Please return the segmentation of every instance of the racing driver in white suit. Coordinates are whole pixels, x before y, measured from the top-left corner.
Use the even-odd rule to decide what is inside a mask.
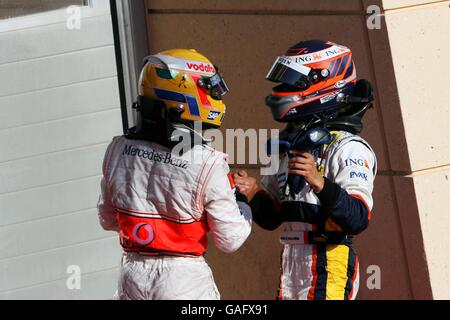
[[[372,87],[367,80],[357,80],[351,49],[331,42],[314,40],[301,42],[290,48],[286,54],[277,58],[266,79],[279,84],[267,98],[266,104],[270,107],[275,120],[288,123],[286,130],[280,134],[280,145],[290,146],[287,150],[280,149],[279,169],[276,174],[262,177],[261,187],[243,171],[235,174],[236,187],[250,200],[254,221],[264,229],[273,230],[283,225],[280,241],[284,245],[278,299],[342,300],[355,298],[358,290],[359,276],[359,265],[358,258],[352,246],[352,237],[366,229],[371,218],[373,184],[377,169],[375,154],[369,144],[357,135],[362,129],[362,118],[373,100]],[[320,134],[324,136],[324,143],[313,146],[305,143],[305,138],[312,140]]]
[[[226,155],[211,148],[198,131],[194,130],[194,122],[201,122],[204,128],[220,127],[226,109],[221,99],[229,91],[218,69],[205,57],[194,50],[177,49],[167,51],[148,57],[140,77],[139,100],[135,107],[138,112],[138,125],[125,136],[114,138],[106,152],[103,167],[102,191],[98,206],[100,222],[104,229],[119,232],[121,245],[124,251],[116,299],[129,300],[208,300],[220,299],[211,271],[203,256],[208,244],[207,232],[211,233],[215,246],[227,253],[234,252],[244,243],[251,231],[251,212],[245,196],[236,192],[226,159]]]

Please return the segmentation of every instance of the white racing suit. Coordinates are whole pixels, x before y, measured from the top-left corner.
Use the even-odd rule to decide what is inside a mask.
[[[176,300],[199,300],[220,299],[211,271],[203,257],[208,243],[207,233],[211,232],[214,243],[221,250],[227,253],[234,252],[244,243],[251,231],[251,214],[249,206],[244,202],[236,202],[234,187],[225,154],[219,152],[204,144],[196,145],[181,156],[173,154],[168,148],[153,142],[116,137],[108,147],[103,164],[103,179],[101,185],[101,195],[98,206],[100,223],[105,230],[112,230],[120,233],[120,242],[124,251],[117,295],[117,299]]]
[[[289,157],[281,154],[279,172],[275,175],[262,177],[263,188],[251,202],[254,221],[264,229],[273,230],[282,224],[284,228],[280,240],[284,247],[282,254],[281,276],[278,299],[334,299],[355,299],[359,284],[359,269],[358,258],[352,247],[352,237],[367,228],[370,219],[373,202],[372,196],[373,184],[377,168],[375,155],[370,146],[361,137],[342,131],[333,131],[334,140],[329,144],[314,152],[319,171],[325,176],[325,187],[318,195],[307,185],[298,195],[291,196],[287,185]]]

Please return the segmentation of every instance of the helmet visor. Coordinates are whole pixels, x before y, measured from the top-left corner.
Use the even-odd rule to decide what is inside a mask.
[[[266,77],[266,79],[273,82],[282,83],[298,87],[303,87],[299,83],[308,79],[308,76],[311,70],[312,69],[296,62],[293,57],[285,56],[279,56],[276,60],[270,70]]]
[[[219,71],[217,67],[215,67],[217,71],[215,75],[211,77],[208,77],[204,78],[204,82],[206,86],[206,89],[208,93],[213,99],[218,100],[222,100],[225,95],[229,92],[229,89],[222,75]]]

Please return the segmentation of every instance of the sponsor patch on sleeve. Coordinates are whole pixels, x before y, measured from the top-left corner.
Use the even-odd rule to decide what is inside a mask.
[[[370,170],[370,166],[368,161],[364,159],[352,158],[350,158],[345,160],[345,165],[346,167],[353,166],[357,166],[364,167]]]
[[[365,181],[368,181],[368,177],[367,173],[365,173],[357,171],[351,171],[350,174],[350,179],[354,179],[356,178],[361,179]]]

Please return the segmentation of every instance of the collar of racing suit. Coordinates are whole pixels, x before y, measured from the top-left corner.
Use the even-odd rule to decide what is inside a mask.
[[[202,133],[187,125],[180,123],[169,122],[164,130],[148,130],[137,131],[136,127],[129,130],[125,137],[131,140],[145,140],[154,142],[172,148],[179,146],[180,152],[187,152],[195,146],[198,145],[211,145],[212,140],[203,137]],[[161,131],[167,132],[164,135]]]
[[[170,140],[177,142],[184,138],[185,138],[189,135],[191,142],[191,146],[198,145],[207,145],[211,144],[212,140],[210,139],[206,139],[201,132],[192,128],[191,127],[181,123],[171,123],[170,134]]]

